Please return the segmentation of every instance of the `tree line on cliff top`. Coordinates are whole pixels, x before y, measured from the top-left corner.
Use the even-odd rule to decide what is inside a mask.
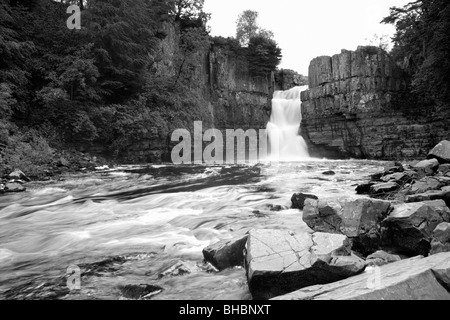
[[[173,128],[185,127],[193,120],[201,120],[206,116],[198,106],[205,103],[201,84],[192,80],[198,66],[202,64],[202,56],[198,53],[209,49],[214,39],[210,37],[206,23],[210,16],[202,10],[205,0],[0,0],[0,173],[18,167],[30,174],[39,173],[40,167],[51,162],[54,149],[77,148],[83,145],[98,145],[108,146],[110,155],[118,158],[127,151],[127,147],[149,134],[149,128],[156,127],[161,138],[165,139]],[[251,37],[251,41],[244,51],[256,76],[275,70],[281,57],[281,51],[271,37]],[[161,41],[167,37],[166,23],[175,25],[180,35],[180,43],[173,59],[173,72],[164,73],[157,70],[164,58],[159,51]],[[69,30],[65,24],[69,16],[66,11],[70,4],[80,5],[82,30]]]
[[[393,24],[396,28],[396,33],[394,37],[394,47],[392,51],[393,57],[403,68],[411,78],[411,93],[418,97],[420,102],[417,106],[421,107],[425,105],[450,107],[450,2],[446,0],[421,0],[412,2],[403,7],[392,7],[389,16],[384,19],[383,23]]]

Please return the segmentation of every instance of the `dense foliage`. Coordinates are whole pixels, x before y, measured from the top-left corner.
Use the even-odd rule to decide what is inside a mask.
[[[397,61],[409,74],[412,80],[411,84],[412,92],[417,94],[426,103],[436,105],[450,105],[450,2],[446,0],[422,0],[412,2],[401,8],[391,8],[391,14],[382,21],[386,23],[395,24],[397,32],[394,38],[395,45],[392,52]]]
[[[191,80],[202,51],[207,49],[210,44],[205,25],[208,15],[203,12],[203,0],[89,0],[69,1],[33,0],[0,0],[0,172],[18,166],[32,175],[41,166],[52,162],[53,149],[68,148],[79,148],[95,144],[107,147],[110,155],[120,157],[131,144],[149,136],[150,127],[158,128],[156,139],[164,140],[172,127],[188,126],[192,117],[202,118],[195,107],[204,102]],[[177,26],[181,49],[172,54],[173,66],[162,72],[166,57],[160,52],[160,45],[170,31],[169,25]],[[69,30],[66,25],[69,15],[66,11],[70,4],[78,4],[81,9],[81,30]]]
[[[142,141],[153,144],[155,149],[163,149],[170,132],[180,127],[189,128],[194,120],[211,121],[210,107],[205,97],[205,83],[202,82],[206,55],[211,46],[226,46],[226,51],[239,56],[254,76],[267,76],[276,69],[281,57],[281,51],[272,39],[272,34],[258,27],[246,46],[242,46],[237,39],[211,38],[206,27],[209,15],[203,11],[204,0],[0,0],[0,173],[18,167],[32,175],[54,161],[54,151],[62,149],[90,149],[98,145],[112,157],[127,159],[131,147]],[[81,30],[68,29],[66,22],[70,15],[66,9],[73,3],[81,8]],[[176,41],[176,48],[167,48]]]

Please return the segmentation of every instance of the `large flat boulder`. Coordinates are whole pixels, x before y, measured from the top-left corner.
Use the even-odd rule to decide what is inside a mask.
[[[348,238],[342,235],[322,233],[311,234],[306,232],[296,233],[285,230],[251,230],[247,244],[246,268],[249,287],[254,299],[259,300],[269,299],[281,295],[306,287],[317,284],[324,284],[338,281],[357,274],[363,271],[365,267],[365,262],[351,253],[351,244]]]
[[[450,300],[450,294],[448,290],[450,285],[450,253],[443,253],[426,258],[418,257],[393,263],[377,268],[369,269],[362,274],[331,284],[308,287],[286,295],[277,297],[275,300]]]
[[[231,267],[242,266],[244,265],[244,252],[248,236],[243,236],[228,240],[224,240],[207,247],[208,248],[203,249],[203,254],[206,261],[210,263],[219,270],[223,270]]]
[[[343,200],[333,199],[307,200],[305,204],[303,219],[310,228],[317,232],[325,232],[342,234],[353,240],[353,249],[363,254],[369,254],[379,250],[381,243],[381,222],[389,215],[391,208],[391,203],[386,201],[371,199]]]
[[[395,205],[392,213],[382,222],[383,230],[383,240],[385,245],[395,247],[406,254],[413,255],[417,254],[428,255],[430,251],[433,233],[437,226],[443,222],[450,222],[450,210],[443,200],[437,200],[414,203],[407,203]]]
[[[450,163],[450,141],[446,140],[445,140],[441,142],[436,146],[436,147],[431,150],[428,156],[429,159],[437,159],[440,163],[444,164],[446,163]]]

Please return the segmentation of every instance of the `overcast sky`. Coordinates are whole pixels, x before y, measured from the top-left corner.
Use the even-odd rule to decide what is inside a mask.
[[[274,31],[275,39],[283,51],[283,60],[280,67],[297,71],[307,76],[310,61],[317,56],[326,55],[332,55],[338,53],[343,49],[354,50],[359,45],[369,44],[368,39],[372,39],[374,34],[382,35],[386,34],[392,36],[395,30],[393,26],[380,24],[381,20],[389,14],[389,8],[393,6],[403,6],[412,0],[221,0],[205,0],[205,11],[212,14],[210,25],[213,35],[228,37],[235,36],[237,16],[243,11],[249,9],[259,11],[259,23],[261,27]]]

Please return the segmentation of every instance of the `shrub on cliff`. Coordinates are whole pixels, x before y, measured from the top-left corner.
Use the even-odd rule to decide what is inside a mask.
[[[257,76],[265,76],[276,70],[277,67],[281,61],[282,56],[281,49],[277,45],[275,41],[262,36],[258,36],[251,39],[249,44],[247,53],[247,57],[249,64],[249,69],[252,75]]]

